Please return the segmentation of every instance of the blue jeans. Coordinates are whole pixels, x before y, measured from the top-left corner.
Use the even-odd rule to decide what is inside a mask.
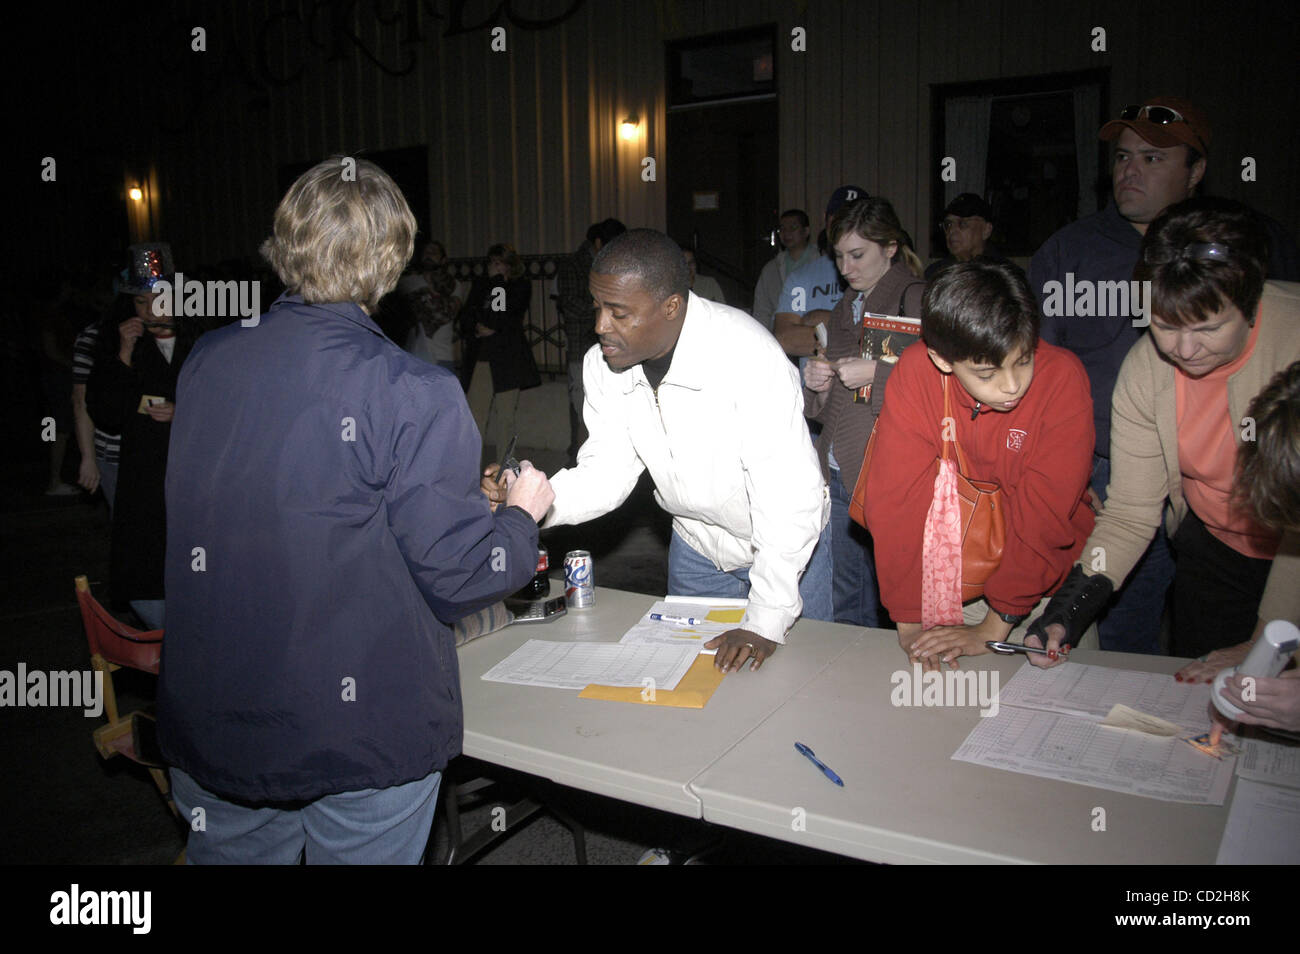
[[[835,621],[873,628],[880,625],[878,588],[874,563],[871,537],[865,529],[852,522],[848,515],[851,492],[842,485],[839,469],[830,468],[831,527],[833,562],[833,597]]]
[[[1149,547],[1108,604],[1104,614],[1097,621],[1101,650],[1154,654],[1165,654],[1160,644],[1161,625],[1167,594],[1174,578],[1174,562],[1162,521]],[[1107,495],[1111,464],[1108,458],[1094,456],[1092,486],[1104,501]],[[1079,558],[1086,566],[1092,555],[1085,551]]]
[[[668,590],[674,595],[747,599],[750,590],[749,568],[741,568],[729,572],[720,570],[707,558],[697,552],[674,531],[669,548]],[[833,570],[829,522],[815,546],[808,565],[799,582],[799,592],[803,603],[802,618],[831,621],[833,611],[831,589]]]
[[[229,802],[204,789],[189,775],[173,766],[170,771],[174,801],[182,819],[190,826],[185,858],[189,864],[297,864],[305,851],[306,864],[418,864],[422,859],[435,812],[441,773],[436,771],[420,779],[381,790],[370,789],[330,795],[305,804],[252,806]],[[200,816],[203,820],[202,830],[194,830]]]
[[[100,488],[111,513],[113,506],[119,466],[117,462],[110,463],[97,458],[97,463],[100,474]]]

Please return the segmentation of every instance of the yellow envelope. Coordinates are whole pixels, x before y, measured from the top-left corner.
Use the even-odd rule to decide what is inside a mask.
[[[637,687],[621,687],[591,684],[578,693],[580,698],[586,698],[688,708],[703,708],[724,678],[724,674],[714,668],[714,656],[700,654],[674,690],[654,690],[652,699],[650,690]]]

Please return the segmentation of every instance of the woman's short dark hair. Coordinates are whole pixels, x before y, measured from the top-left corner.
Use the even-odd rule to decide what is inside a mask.
[[[1040,316],[1037,302],[1030,291],[1024,272],[1013,264],[978,258],[947,267],[927,288],[922,303],[922,340],[948,363],[966,360],[1000,365],[1017,348],[1034,351],[1039,334]]]
[[[1242,440],[1238,451],[1234,501],[1264,524],[1278,529],[1300,531],[1300,362],[1296,362],[1277,374],[1266,388],[1258,394],[1249,407],[1248,415],[1254,422],[1254,440]]]
[[[1169,325],[1182,326],[1206,322],[1229,303],[1236,307],[1247,321],[1253,323],[1267,273],[1268,253],[1267,233],[1257,215],[1247,207],[1232,200],[1210,197],[1188,199],[1171,206],[1151,222],[1141,244],[1135,280],[1151,282],[1151,312]]]

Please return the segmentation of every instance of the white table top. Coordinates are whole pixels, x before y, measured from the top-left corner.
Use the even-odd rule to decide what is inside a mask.
[[[702,801],[706,820],[794,843],[877,862],[984,863],[997,862],[1214,864],[1231,800],[1218,807],[1167,802],[975,765],[950,759],[979,719],[978,708],[904,708],[891,705],[891,673],[909,668],[893,631],[856,629],[854,642],[829,668],[797,690],[791,699],[691,784]],[[1174,673],[1185,660],[1130,654],[1076,651],[1072,660],[1144,671]],[[962,660],[963,667],[998,669],[1003,686],[1023,663],[1023,657],[985,656]],[[833,784],[792,747],[797,740],[809,745],[845,782],[843,789]],[[1106,831],[1092,830],[1095,807],[1105,808]],[[806,830],[794,831],[794,808],[804,809]]]
[[[698,818],[702,816],[702,804],[689,783],[818,674],[851,643],[857,631],[850,627],[799,621],[787,636],[787,643],[758,671],[729,674],[702,710],[578,698],[578,692],[482,681],[481,675],[530,639],[616,642],[650,607],[655,597],[598,587],[594,607],[569,610],[564,618],[544,624],[517,624],[464,645],[459,651],[465,720],[464,754],[628,802]]]

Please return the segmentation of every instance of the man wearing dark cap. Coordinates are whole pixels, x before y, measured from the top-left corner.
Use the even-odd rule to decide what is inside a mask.
[[[828,319],[843,294],[840,275],[830,254],[821,254],[817,259],[790,272],[784,283],[774,318],[772,331],[785,352],[792,357],[804,357],[812,354],[817,347],[816,326]],[[832,216],[846,204],[869,195],[862,187],[847,185],[836,189],[828,201],[825,214],[824,227],[828,227]]]
[[[927,266],[924,277],[928,282],[953,263],[971,260],[979,256],[999,261],[1004,258],[989,241],[993,228],[993,215],[991,207],[979,196],[973,193],[961,193],[948,204],[940,224],[944,234],[950,255]]]

